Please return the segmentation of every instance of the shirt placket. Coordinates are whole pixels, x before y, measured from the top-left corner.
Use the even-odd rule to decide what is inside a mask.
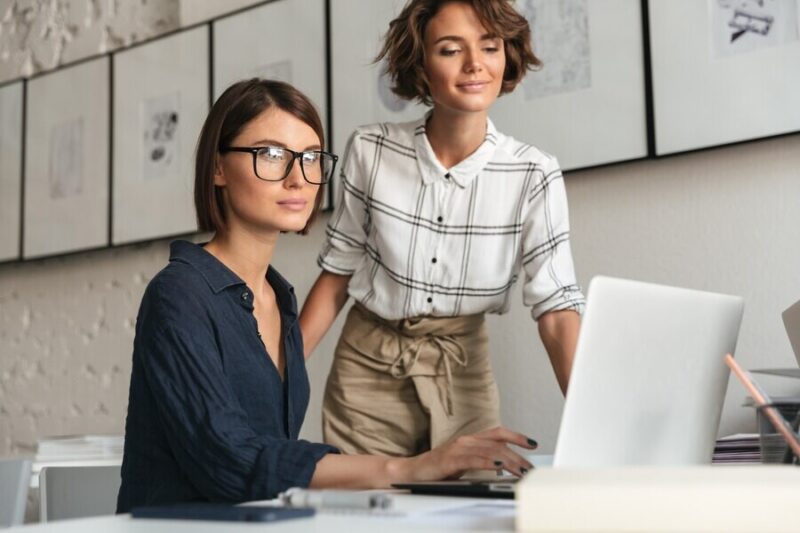
[[[425,258],[427,265],[426,270],[427,274],[426,279],[432,284],[438,286],[446,285],[444,263],[442,255],[445,245],[446,235],[440,231],[430,231],[431,238]],[[449,207],[454,185],[452,175],[448,172],[440,179],[434,182],[433,209],[432,218],[435,230],[440,230],[449,223]],[[435,294],[431,289],[426,297],[425,308],[431,315],[435,309],[441,314],[447,312],[449,305],[443,294]]]

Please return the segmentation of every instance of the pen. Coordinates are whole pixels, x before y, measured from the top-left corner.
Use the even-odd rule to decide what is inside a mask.
[[[360,491],[336,490],[310,490],[294,487],[280,494],[279,498],[286,507],[310,507],[318,509],[363,510],[386,510],[392,508],[393,500],[391,494]]]

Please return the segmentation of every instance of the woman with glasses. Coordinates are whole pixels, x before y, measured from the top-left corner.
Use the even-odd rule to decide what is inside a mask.
[[[306,97],[286,83],[255,79],[234,84],[214,104],[200,134],[196,159],[195,204],[201,230],[215,233],[205,246],[182,241],[172,242],[170,263],[152,279],[144,294],[137,320],[118,513],[137,506],[194,501],[239,501],[269,499],[293,486],[370,488],[389,487],[392,482],[449,478],[469,469],[495,469],[500,461],[520,472],[532,465],[508,447],[508,442],[529,448],[523,436],[500,427],[452,441],[417,457],[394,458],[342,455],[332,446],[297,440],[310,396],[293,287],[270,265],[280,232],[305,232],[318,211],[324,185],[333,173],[337,157],[324,151],[323,129],[317,112]]]
[[[499,95],[512,92],[528,70],[541,64],[531,50],[529,25],[507,0],[410,0],[390,26],[378,59],[385,59],[395,95],[433,107],[416,122],[359,127],[348,142],[339,183],[340,196],[318,261],[323,270],[308,297],[300,317],[307,357],[319,342],[350,296],[354,299],[337,346],[324,397],[323,422],[324,440],[346,452],[408,455],[427,450],[460,435],[500,425],[498,393],[490,363],[484,313],[505,313],[509,308],[510,291],[522,270],[524,303],[530,307],[562,391],[566,392],[584,299],[576,281],[570,249],[566,193],[556,158],[497,131],[488,114]]]

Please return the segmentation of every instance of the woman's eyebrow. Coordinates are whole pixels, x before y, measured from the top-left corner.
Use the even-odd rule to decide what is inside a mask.
[[[435,41],[434,40],[434,44],[436,44],[442,41],[449,40],[460,42],[464,41],[463,37],[451,35],[447,35],[439,38]]]
[[[289,148],[285,143],[275,140],[271,139],[261,139],[263,140],[254,141],[252,145],[263,145],[274,146],[282,148]],[[321,145],[317,144],[313,144],[306,147],[301,151],[310,151],[321,150]]]
[[[449,41],[464,42],[465,40],[463,37],[454,35],[447,35],[436,39],[433,44],[436,44],[442,41],[449,40]],[[488,33],[481,36],[479,40],[483,41],[486,40],[494,40],[499,38],[498,36],[493,34]]]
[[[284,148],[287,148],[286,144],[282,142],[276,140],[270,139],[264,139],[256,141],[255,141],[251,144],[256,145],[267,145],[276,146]]]

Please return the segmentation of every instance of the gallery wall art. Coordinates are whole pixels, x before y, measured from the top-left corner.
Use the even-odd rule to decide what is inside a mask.
[[[112,244],[119,244],[194,232],[197,228],[193,201],[195,145],[209,107],[209,30],[202,26],[117,53],[114,57],[114,118]],[[144,80],[157,80],[156,84],[143,82]]]
[[[651,33],[652,67],[656,151],[658,156],[793,132],[800,130],[800,2],[796,0],[651,0],[649,4]]]
[[[0,262],[34,259],[197,232],[192,198],[195,142],[210,105],[231,83],[256,76],[293,83],[315,103],[326,128],[327,148],[342,157],[348,139],[357,126],[379,122],[402,122],[420,119],[429,108],[396,97],[377,54],[390,21],[402,10],[406,0],[267,0],[224,16],[141,43],[0,86]],[[543,68],[530,72],[512,94],[501,96],[489,114],[500,131],[556,156],[566,171],[676,154],[800,131],[800,0],[516,0],[515,6],[531,25],[533,50],[543,62]],[[324,208],[331,209],[335,181],[326,187]]]
[[[108,246],[109,194],[109,56],[81,63],[31,79],[28,83],[26,106],[24,225],[23,258],[32,258]]]
[[[19,259],[20,245],[21,205],[20,201],[22,186],[22,143],[24,82],[20,81],[0,87],[0,262]]]

